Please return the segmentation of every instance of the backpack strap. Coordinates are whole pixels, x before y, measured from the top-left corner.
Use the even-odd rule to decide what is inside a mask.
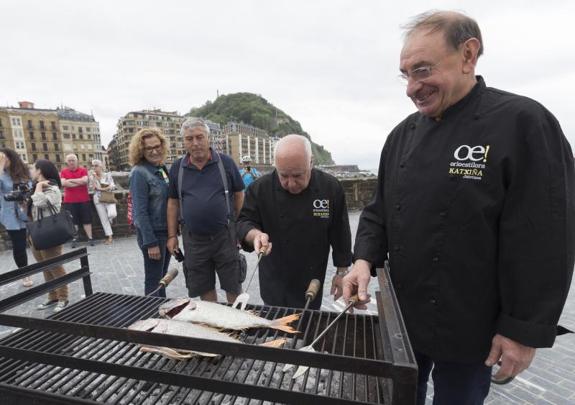
[[[225,196],[227,211],[227,220],[228,224],[230,223],[232,216],[231,208],[230,203],[230,198],[228,185],[227,178],[221,157],[216,151],[212,152],[215,153],[218,158],[218,166],[223,185],[224,186]]]
[[[178,189],[179,207],[179,221],[182,225],[184,221],[183,216],[183,200],[182,195],[183,173],[183,167],[184,161],[187,155],[185,155],[181,158],[178,171],[177,185]]]
[[[227,178],[221,157],[216,151],[212,151],[218,158],[218,163],[217,163],[220,174],[224,188],[226,205],[227,211],[227,220],[228,224],[230,223],[232,216],[230,201],[230,196]],[[185,155],[181,160],[179,165],[178,172],[178,195],[180,208],[179,211],[179,217],[180,223],[183,223],[183,200],[182,195],[183,173],[183,168],[184,160],[187,155]]]

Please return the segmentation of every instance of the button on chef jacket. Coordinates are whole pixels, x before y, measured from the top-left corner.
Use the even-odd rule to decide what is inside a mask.
[[[333,264],[337,267],[348,267],[352,261],[350,229],[344,191],[336,178],[319,170],[312,169],[310,184],[302,193],[295,195],[290,193],[281,186],[276,171],[261,177],[247,188],[243,207],[238,218],[238,238],[243,241],[246,234],[255,227],[268,234],[273,245],[271,254],[262,258],[259,267],[260,293],[264,302],[269,305],[296,307],[303,307],[305,303],[304,295],[310,281],[315,278],[320,279],[323,287],[330,247],[333,249]],[[322,290],[309,307],[316,309],[320,308],[322,299]],[[253,251],[253,247],[244,244],[244,250]]]
[[[377,191],[373,201],[365,208],[360,218],[354,251],[355,257],[380,265],[389,254],[392,279],[411,341],[415,350],[439,360],[469,362],[484,361],[488,354],[493,336],[497,333],[531,347],[548,347],[554,343],[557,323],[567,296],[573,271],[575,242],[574,229],[575,180],[573,154],[555,117],[535,101],[486,86],[482,78],[478,76],[478,82],[469,94],[447,110],[438,121],[415,112],[391,132],[381,154]]]

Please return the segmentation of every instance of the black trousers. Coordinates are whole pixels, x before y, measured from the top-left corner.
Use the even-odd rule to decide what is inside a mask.
[[[27,229],[22,229],[18,230],[6,230],[10,238],[12,243],[12,247],[13,257],[17,267],[19,268],[27,266],[28,262],[27,251],[26,253],[27,243],[27,238],[26,240],[27,233]]]
[[[434,389],[433,405],[482,405],[489,392],[491,375],[491,368],[486,366],[481,362],[469,364],[440,361],[435,361],[429,357],[415,351],[415,355],[419,370],[418,372],[417,405],[424,405],[426,400],[427,384],[430,373],[432,374]]]

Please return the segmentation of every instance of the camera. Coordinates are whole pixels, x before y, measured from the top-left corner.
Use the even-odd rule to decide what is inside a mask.
[[[13,191],[10,192],[3,196],[6,201],[22,202],[27,200],[32,195],[33,191],[30,187],[28,183],[14,183],[13,187]]]
[[[184,256],[180,249],[176,249],[175,251],[174,249],[173,255],[178,262],[183,262],[184,260]]]

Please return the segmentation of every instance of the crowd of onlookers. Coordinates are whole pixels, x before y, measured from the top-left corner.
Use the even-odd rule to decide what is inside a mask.
[[[10,237],[15,264],[19,268],[28,265],[27,246],[29,245],[33,255],[38,262],[62,255],[63,244],[37,250],[27,230],[27,225],[42,218],[57,214],[63,208],[69,212],[75,226],[75,233],[71,242],[71,248],[77,247],[79,242],[79,229],[81,225],[91,246],[95,246],[92,234],[92,200],[106,236],[105,244],[111,244],[113,236],[111,225],[117,214],[115,200],[111,191],[115,189],[114,181],[110,173],[104,171],[103,163],[99,160],[93,160],[90,170],[80,166],[76,155],[71,154],[66,157],[66,167],[59,171],[52,161],[41,159],[29,165],[23,162],[18,153],[8,148],[2,148],[0,152],[0,222]],[[57,313],[68,305],[68,286],[62,286],[50,292],[47,301],[39,305],[38,310],[53,307]],[[56,266],[44,272],[44,276],[47,282],[66,273],[62,266]],[[29,276],[21,281],[25,287],[33,286],[33,281]]]
[[[70,248],[79,247],[82,230],[88,246],[95,246],[92,229],[94,206],[105,235],[104,244],[108,245],[113,243],[113,232],[112,225],[117,215],[116,200],[114,196],[115,184],[111,172],[106,171],[102,161],[94,159],[89,168],[79,165],[77,156],[73,154],[66,156],[66,165],[61,171],[49,160],[41,159],[27,166],[18,153],[8,147],[0,150],[0,223],[5,229],[11,241],[14,261],[18,269],[28,265],[27,249],[28,245],[37,261],[42,261],[61,255],[63,250],[62,244],[43,249],[36,249],[27,226],[32,222],[65,210],[69,212],[76,229],[70,242]],[[129,222],[134,225],[138,245],[143,253],[145,273],[145,294],[149,293],[157,287],[160,279],[165,275],[173,250],[168,250],[167,213],[169,184],[168,169],[165,165],[167,143],[161,131],[154,129],[143,129],[134,136],[130,148],[130,161],[133,166],[130,176],[130,193],[128,198]],[[234,178],[234,188],[241,192],[244,185],[248,185],[262,175],[251,164],[249,156],[242,157],[242,170],[238,169],[230,158],[226,156],[227,165]],[[48,300],[37,307],[42,310],[52,307],[57,313],[68,305],[68,287],[64,286],[49,292]],[[45,281],[51,280],[65,274],[63,266],[56,266],[44,272]],[[31,287],[34,281],[29,277],[22,279],[23,287]],[[237,280],[233,284],[237,296],[242,284]],[[222,279],[225,286],[228,279],[237,279],[236,275],[230,274]],[[239,212],[240,204],[236,208],[234,218]],[[234,239],[233,248],[237,252],[237,244]],[[159,295],[166,294],[160,290]]]

